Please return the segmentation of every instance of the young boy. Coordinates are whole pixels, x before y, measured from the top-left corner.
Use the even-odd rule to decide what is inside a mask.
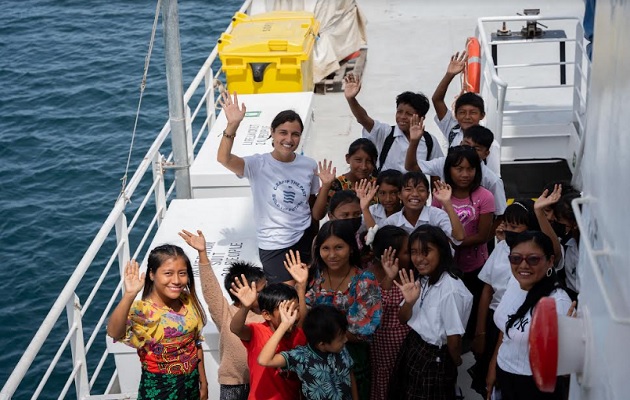
[[[344,94],[354,116],[363,128],[362,136],[372,141],[378,149],[379,159],[378,171],[389,169],[395,169],[405,173],[404,162],[404,157],[409,144],[409,132],[413,115],[423,120],[430,107],[428,99],[424,95],[411,92],[404,92],[396,97],[396,125],[393,127],[387,124],[373,120],[359,103],[356,98],[361,88],[360,80],[350,73],[345,79]],[[426,133],[416,150],[418,159],[429,160],[444,155],[436,139]]]
[[[390,169],[389,170],[381,171],[378,176],[376,182],[378,189],[377,194],[379,202],[369,207],[369,210],[377,226],[382,226],[386,218],[399,211],[402,206],[399,195],[402,189],[402,178],[403,174],[398,170]]]
[[[346,316],[339,310],[332,306],[326,305],[317,305],[310,310],[304,320],[304,331],[308,341],[308,345],[300,346],[288,351],[276,352],[279,343],[288,330],[292,328],[296,322],[297,314],[295,306],[287,302],[283,302],[280,306],[281,323],[272,336],[262,349],[258,358],[260,365],[267,367],[279,368],[296,373],[302,382],[302,393],[305,398],[352,400],[358,400],[358,392],[352,369],[353,361],[345,345],[347,340],[346,333],[348,324]]]
[[[249,370],[247,366],[247,354],[239,338],[230,331],[230,324],[233,317],[242,306],[239,300],[229,291],[235,277],[245,276],[246,280],[255,284],[258,293],[266,286],[266,280],[262,269],[248,262],[236,262],[231,265],[224,281],[224,285],[234,303],[229,304],[222,291],[218,280],[211,267],[206,250],[206,240],[201,231],[197,231],[197,235],[183,229],[179,234],[188,244],[199,252],[199,268],[202,293],[207,304],[211,317],[219,332],[219,348],[220,364],[218,370],[218,381],[220,385],[220,400],[241,399],[247,398],[250,386]],[[263,318],[260,313],[257,301],[255,301],[246,316],[245,322],[250,324],[264,322]]]
[[[459,245],[465,237],[465,231],[451,203],[451,189],[441,182],[436,182],[436,189],[433,194],[442,204],[443,210],[426,204],[429,196],[429,183],[425,175],[420,171],[406,173],[402,179],[402,189],[400,193],[400,198],[403,204],[402,210],[390,216],[384,221],[384,225],[392,225],[404,228],[410,235],[419,225],[427,224],[440,227],[455,245]]]
[[[452,56],[446,71],[445,75],[438,85],[432,97],[432,100],[436,113],[435,121],[447,140],[449,147],[458,146],[463,139],[463,132],[473,126],[479,125],[480,121],[485,117],[485,106],[483,98],[477,94],[473,93],[465,93],[459,96],[455,103],[455,117],[450,111],[444,101],[447,90],[452,80],[465,69],[467,59],[465,50],[460,56],[459,52]],[[498,143],[494,139],[491,145],[487,147],[491,150],[488,158],[481,158],[493,172],[500,176],[500,151]]]
[[[419,140],[419,134],[412,129],[410,145],[406,155],[405,166],[409,171],[421,171],[426,174],[439,176],[441,180],[444,180],[444,172],[445,156],[428,161],[418,161],[415,154],[414,150]],[[493,194],[495,202],[495,215],[499,216],[503,214],[507,205],[504,186],[500,177],[492,171],[489,167],[482,163],[482,177],[481,186],[489,190]],[[491,154],[490,148],[486,145],[490,139],[494,140],[494,136],[490,130],[484,127],[477,125],[466,130],[463,135],[462,145],[469,145],[474,148],[481,157],[482,161]]]
[[[232,320],[230,327],[231,331],[240,338],[247,351],[247,362],[250,372],[250,387],[249,400],[291,400],[299,398],[300,382],[293,377],[287,377],[276,369],[261,367],[257,361],[260,351],[280,325],[281,321],[279,306],[285,300],[297,308],[299,303],[297,291],[292,287],[283,283],[279,283],[268,285],[257,295],[256,285],[248,283],[244,276],[236,278],[230,290],[240,301],[241,307]],[[301,328],[292,326],[285,330],[279,342],[278,349],[282,351],[292,349],[298,346],[306,344],[306,338]],[[257,299],[265,323],[245,324],[245,317]]]

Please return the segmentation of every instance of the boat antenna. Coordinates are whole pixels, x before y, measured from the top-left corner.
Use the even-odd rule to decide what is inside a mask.
[[[143,96],[146,86],[147,77],[153,48],[156,34],[159,17],[161,2],[161,0],[157,0],[156,8],[152,30],[151,37],[149,43],[147,54],[145,57],[145,61],[143,74],[140,87],[140,94],[136,113],[133,128],[126,166],[124,175],[121,179],[122,183],[121,192],[118,197],[125,196],[125,190],[126,188],[130,163],[140,112]]]

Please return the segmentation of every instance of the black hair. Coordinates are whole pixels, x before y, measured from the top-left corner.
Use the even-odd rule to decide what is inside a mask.
[[[548,190],[548,194],[549,193],[553,192],[555,185],[561,185],[562,187],[562,195],[566,195],[572,193],[579,193],[577,194],[581,193],[571,185],[570,181],[562,180],[558,180],[560,181],[552,181],[548,183],[545,185],[543,190]]]
[[[401,188],[405,187],[410,185],[414,187],[420,184],[424,184],[429,192],[430,188],[429,182],[425,174],[420,171],[410,171],[405,173],[402,177],[401,181],[402,185]]]
[[[464,159],[468,161],[471,167],[475,168],[475,175],[471,184],[469,197],[470,195],[481,186],[482,175],[481,162],[479,156],[472,146],[455,146],[450,148],[445,159],[444,170],[444,174],[445,182],[453,187],[454,186],[454,182],[451,176],[450,168],[459,166]]]
[[[352,142],[349,147],[347,155],[351,156],[357,152],[357,151],[362,150],[369,156],[373,164],[376,165],[378,157],[378,151],[374,143],[370,140],[366,138],[359,138]]]
[[[284,110],[277,114],[271,123],[271,130],[274,131],[277,127],[286,122],[292,122],[297,121],[301,127],[301,131],[303,131],[304,127],[302,120],[299,114],[293,110]]]
[[[315,269],[322,271],[327,267],[323,259],[321,258],[320,249],[323,243],[328,239],[333,236],[340,238],[350,247],[350,257],[349,262],[351,266],[361,267],[360,253],[355,236],[355,232],[352,225],[351,220],[332,220],[326,222],[320,229],[315,239],[313,246],[313,265],[315,268],[310,268],[310,272],[314,272]]]
[[[278,307],[281,302],[286,300],[289,301],[294,299],[298,299],[298,295],[296,289],[292,286],[282,283],[274,283],[268,285],[258,293],[258,303],[260,311],[266,311],[271,314]]]
[[[398,255],[405,241],[409,236],[407,232],[403,228],[391,225],[386,225],[385,227],[379,228],[374,238],[372,246],[374,255],[378,260],[383,255],[384,251],[390,247],[395,250]]]
[[[470,127],[463,132],[463,137],[469,138],[476,143],[489,149],[494,141],[494,135],[491,130],[485,127],[479,125],[475,125]]]
[[[419,117],[424,117],[427,113],[430,108],[430,104],[428,98],[424,94],[406,91],[396,96],[396,104],[397,108],[400,104],[406,104],[412,107],[416,112]]]
[[[470,92],[466,92],[457,98],[455,105],[455,114],[459,108],[465,105],[469,105],[478,108],[481,113],[485,115],[485,106],[483,98],[479,95],[475,93]]]
[[[321,304],[315,306],[309,310],[304,319],[302,328],[309,344],[313,347],[321,343],[328,344],[337,338],[341,334],[346,334],[348,327],[348,323],[346,315],[334,306]]]
[[[360,204],[360,200],[355,192],[351,190],[341,190],[336,192],[331,198],[329,202],[328,212],[332,215],[337,208],[342,205],[351,203],[355,203]]]
[[[232,263],[224,279],[224,286],[233,302],[237,305],[241,303],[236,296],[231,291],[232,286],[235,277],[240,277],[244,275],[248,283],[257,282],[265,277],[263,269],[250,262],[242,261],[238,261],[233,263]]]
[[[147,262],[147,271],[145,277],[145,282],[141,299],[146,300],[150,295],[153,290],[154,284],[151,274],[155,274],[160,267],[169,259],[181,258],[185,261],[188,279],[186,288],[190,296],[194,308],[202,320],[202,324],[205,325],[207,321],[206,314],[197,296],[195,288],[194,277],[192,267],[190,260],[181,247],[169,244],[156,246],[149,254]]]
[[[541,298],[549,295],[556,289],[560,287],[555,270],[552,264],[552,272],[550,276],[544,275],[542,279],[534,284],[534,286],[529,290],[523,303],[514,314],[508,316],[508,320],[505,329],[506,334],[509,338],[509,330],[516,322],[524,317],[529,311],[533,309]],[[525,231],[518,234],[515,240],[511,245],[510,250],[512,251],[517,245],[527,242],[532,242],[542,250],[545,257],[548,261],[554,254],[553,244],[551,240],[545,233],[538,231]]]
[[[573,191],[562,195],[558,202],[553,206],[554,214],[557,220],[560,218],[573,222],[576,222],[576,218],[571,204],[573,200],[581,197],[580,193],[576,191]],[[564,194],[564,185],[563,187],[563,192]]]
[[[393,169],[387,169],[379,173],[377,177],[376,184],[380,186],[383,182],[384,183],[397,187],[400,191],[402,188],[402,179],[403,175],[401,171]]]
[[[421,250],[424,255],[427,255],[429,250],[428,244],[432,244],[438,249],[439,257],[439,264],[433,275],[429,277],[429,284],[433,285],[439,280],[443,273],[449,273],[453,278],[458,279],[456,272],[456,265],[452,254],[449,240],[447,236],[441,228],[427,224],[423,224],[414,230],[409,237],[409,251],[411,255],[411,245],[419,241],[421,244]]]
[[[526,226],[527,230],[540,231],[540,227],[534,211],[534,201],[528,198],[523,198],[515,200],[515,201],[507,207],[503,215],[503,220],[512,224],[521,224]]]

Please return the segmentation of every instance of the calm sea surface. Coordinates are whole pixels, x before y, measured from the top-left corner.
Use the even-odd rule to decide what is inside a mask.
[[[0,255],[0,290],[4,297],[0,311],[0,386],[4,383],[112,207],[120,190],[120,179],[123,175],[139,93],[139,88],[156,5],[155,1],[117,1],[9,0],[4,2],[0,22]],[[241,0],[181,0],[179,5],[181,42],[185,87],[189,84],[240,4]],[[168,116],[164,67],[162,28],[159,24],[135,147],[132,172]],[[14,398],[27,398],[34,387],[33,380],[49,366],[42,358],[36,358],[33,374],[29,375]],[[54,375],[43,398],[56,398],[68,375]],[[58,328],[53,334],[53,343],[60,343],[65,332]],[[95,393],[101,393],[108,380],[104,378],[96,382]],[[58,348],[51,345],[42,351],[50,358]],[[103,349],[104,336],[100,335],[94,344],[95,348]],[[88,271],[88,283],[97,280],[97,271]],[[88,288],[80,288],[79,294],[84,301]],[[109,288],[115,287],[117,279],[107,279]],[[68,324],[63,313],[59,325]],[[91,361],[90,371],[97,362]]]

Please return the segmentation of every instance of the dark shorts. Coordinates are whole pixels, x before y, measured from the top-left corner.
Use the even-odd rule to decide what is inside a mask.
[[[220,384],[220,395],[219,400],[247,400],[249,394],[250,388],[249,384],[233,385],[228,385]]]
[[[267,283],[276,283],[289,281],[293,279],[284,266],[284,261],[286,261],[286,255],[289,250],[299,251],[302,262],[308,264],[311,262],[311,252],[313,240],[313,237],[307,229],[298,242],[291,246],[285,248],[274,250],[269,250],[259,249],[259,255],[267,281]]]
[[[514,374],[504,371],[497,366],[496,369],[496,375],[497,385],[501,392],[502,400],[529,400],[533,399],[540,400],[562,400],[564,391],[563,386],[565,382],[559,378],[557,382],[555,391],[552,393],[546,393],[539,390],[532,375],[520,375]]]

